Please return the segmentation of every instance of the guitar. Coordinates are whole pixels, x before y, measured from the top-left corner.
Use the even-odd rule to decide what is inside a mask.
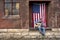
[[[37,28],[41,26],[41,23],[36,23],[35,25],[34,23],[34,28]]]

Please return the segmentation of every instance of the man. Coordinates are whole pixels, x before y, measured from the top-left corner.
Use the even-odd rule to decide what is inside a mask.
[[[41,28],[38,29],[41,30],[41,33],[44,37],[45,35],[45,29],[44,25],[41,25]]]
[[[44,36],[45,36],[45,28],[42,21],[40,21],[36,24],[38,24],[38,28],[40,33]]]

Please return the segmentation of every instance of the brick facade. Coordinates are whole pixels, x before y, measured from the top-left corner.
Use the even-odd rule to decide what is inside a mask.
[[[52,28],[57,27],[57,29],[60,25],[60,15],[59,17],[60,13],[60,0],[23,0],[19,0],[20,4],[20,13],[19,14],[20,16],[19,17],[21,18],[15,19],[4,18],[4,0],[0,0],[0,28],[6,28],[11,29],[9,28],[15,29],[13,28],[17,28],[21,29],[19,28],[24,29],[28,29],[31,24],[30,25],[31,21],[31,18],[30,19],[29,14],[31,16],[29,10],[29,1],[47,1],[48,2],[49,1],[48,8],[48,12],[46,13],[47,15],[47,26],[50,27],[54,27]]]

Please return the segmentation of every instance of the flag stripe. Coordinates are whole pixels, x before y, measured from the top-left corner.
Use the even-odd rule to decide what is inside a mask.
[[[38,13],[38,22],[39,20],[39,14],[41,13]]]
[[[44,10],[45,20],[44,18],[45,22],[45,28],[46,26],[46,5],[44,3]]]

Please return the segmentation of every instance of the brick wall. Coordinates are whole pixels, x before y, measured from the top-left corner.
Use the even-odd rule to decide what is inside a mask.
[[[19,28],[24,29],[22,28],[26,29],[29,28],[29,20],[30,22],[29,15],[29,1],[50,1],[49,5],[48,6],[48,12],[46,13],[47,15],[47,23],[48,27],[59,27],[60,25],[60,15],[59,17],[60,13],[60,0],[22,0],[18,1],[20,2],[20,14],[19,12],[20,18],[18,19],[13,19],[3,18],[4,16],[4,1],[2,0],[0,0],[0,28]]]

